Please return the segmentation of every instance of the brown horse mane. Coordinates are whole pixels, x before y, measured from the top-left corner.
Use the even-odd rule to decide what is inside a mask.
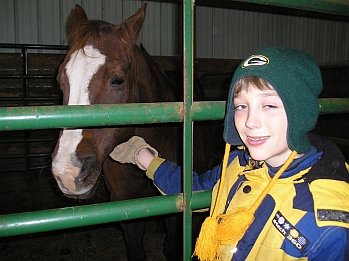
[[[145,48],[141,43],[139,46],[139,48],[141,52],[145,58],[150,67],[156,69],[157,72],[164,77],[170,82],[171,82],[166,74],[159,66],[151,57]]]
[[[137,45],[134,46],[134,50],[138,50],[135,52],[137,52],[141,55],[142,55],[149,67],[149,69],[153,75],[157,75],[152,79],[156,80],[156,84],[152,87],[155,88],[156,93],[165,95],[169,94],[169,91],[174,96],[172,101],[180,101],[181,99],[181,89],[174,83],[168,78],[168,76],[160,67],[154,60],[146,50],[144,46],[141,43],[139,46]],[[167,85],[170,89],[166,92],[160,90],[166,88]],[[138,73],[136,72],[135,76]]]

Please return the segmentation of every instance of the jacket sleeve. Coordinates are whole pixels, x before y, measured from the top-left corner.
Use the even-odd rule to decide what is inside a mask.
[[[328,227],[325,235],[321,238],[319,238],[319,242],[321,242],[321,247],[313,248],[307,259],[310,261],[334,260],[339,261],[349,261],[349,247],[348,245],[349,229],[344,228],[340,227]]]
[[[152,162],[149,167],[146,174],[150,178],[154,180],[154,185],[161,191],[165,194],[176,194],[182,192],[182,172],[181,167],[176,164],[176,163],[159,158],[155,158]],[[219,165],[210,170],[200,175],[193,171],[193,191],[205,190],[212,189],[215,184],[220,177],[221,173],[221,165]]]

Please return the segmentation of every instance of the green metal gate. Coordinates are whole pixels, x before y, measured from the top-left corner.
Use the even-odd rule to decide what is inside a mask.
[[[128,124],[140,124],[170,122],[183,122],[184,128],[183,151],[184,156],[183,160],[184,186],[183,194],[100,204],[41,211],[0,216],[0,236],[9,236],[91,225],[158,215],[177,212],[183,212],[184,225],[183,230],[185,243],[183,253],[184,260],[190,260],[192,252],[191,245],[192,236],[191,232],[192,210],[208,207],[210,202],[211,191],[192,193],[192,139],[193,131],[192,127],[193,121],[222,119],[224,116],[225,102],[193,102],[193,53],[194,49],[193,38],[193,25],[194,1],[183,0],[184,52],[184,103],[144,104],[110,105],[75,106],[53,106],[0,108],[0,131],[94,126],[110,126]],[[305,1],[277,0],[273,1],[261,0],[246,0],[241,2],[268,4],[284,7],[298,8],[308,10],[349,16],[349,4],[342,1],[317,0]],[[320,113],[349,113],[349,98],[338,99],[320,99]]]

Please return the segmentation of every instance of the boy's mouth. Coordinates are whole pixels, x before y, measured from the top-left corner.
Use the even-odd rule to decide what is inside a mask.
[[[261,145],[265,143],[269,137],[270,136],[247,136],[247,140],[248,144],[252,145],[253,146],[257,146]]]
[[[250,140],[255,141],[265,140],[269,137],[266,136],[260,137],[252,137],[248,136],[247,138]]]

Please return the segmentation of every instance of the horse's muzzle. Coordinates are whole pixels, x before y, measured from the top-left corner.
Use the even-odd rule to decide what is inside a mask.
[[[63,195],[69,198],[78,199],[88,199],[92,197],[98,185],[98,178],[96,181],[92,186],[81,188],[80,190],[76,191],[72,191],[67,189],[64,185],[60,177],[56,176],[54,176],[57,182],[59,189],[62,191]]]
[[[75,171],[70,171],[71,169],[67,168],[64,170],[57,168],[53,169],[53,173],[58,185],[60,189],[64,194],[66,196],[70,198],[83,199],[87,199],[91,197],[96,189],[101,170],[101,164],[97,163],[95,156],[90,156],[80,160],[80,168],[75,166]],[[78,172],[79,174],[74,177],[73,172]]]

